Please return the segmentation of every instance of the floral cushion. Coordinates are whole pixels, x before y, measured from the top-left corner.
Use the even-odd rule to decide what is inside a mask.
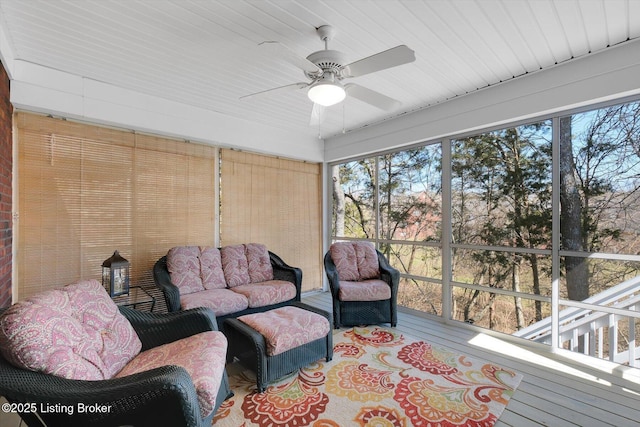
[[[261,313],[250,314],[238,317],[241,321],[250,326],[264,336],[267,347],[266,351],[268,356],[273,356],[288,350],[308,343],[326,336],[330,331],[329,321],[323,316],[313,312],[292,306],[287,306]]]
[[[356,262],[359,274],[359,280],[363,280],[375,278],[379,278],[380,274],[379,267],[379,263],[377,253],[373,245],[369,242],[354,242],[353,245],[356,255]]]
[[[200,248],[196,246],[182,246],[171,248],[167,254],[167,268],[170,274],[171,282],[178,287],[181,295],[188,294],[204,290],[200,268]]]
[[[357,260],[355,248],[351,242],[336,242],[329,247],[330,255],[336,267],[340,280],[353,281],[359,280],[359,273],[357,265]]]
[[[245,251],[245,246],[241,244],[239,245],[232,245],[221,248],[221,259],[224,276],[228,287],[232,287],[250,283],[251,280],[249,272],[249,267]]]
[[[338,298],[342,301],[373,301],[386,300],[391,298],[391,288],[387,283],[379,279],[371,279],[357,282],[347,281],[340,281],[340,289]]]
[[[40,293],[18,302],[8,309],[0,319],[0,351],[5,359],[17,367],[71,379],[84,380],[101,380],[111,378],[141,350],[141,343],[135,331],[127,319],[123,316],[100,283],[96,280],[86,280],[57,289]]]
[[[249,305],[248,301],[246,297],[229,289],[210,289],[195,293],[180,296],[181,309],[184,310],[197,307],[207,307],[212,309],[217,317],[246,309]]]
[[[251,283],[264,282],[273,279],[273,270],[267,248],[265,245],[256,243],[245,244],[246,255]]]
[[[222,267],[220,249],[213,247],[200,247],[200,272],[203,285],[205,289],[222,289],[226,288],[226,283]]]
[[[289,282],[278,280],[271,280],[265,282],[240,285],[233,288],[233,292],[244,295],[248,301],[249,308],[260,307],[275,304],[293,299],[296,295],[296,286]]]
[[[336,242],[330,246],[330,255],[336,267],[340,281],[359,281],[380,277],[378,257],[376,250],[372,243],[368,242]]]
[[[128,363],[115,377],[122,377],[168,365],[176,365],[185,368],[191,377],[195,387],[202,417],[207,417],[213,410],[221,383],[226,363],[227,340],[221,332],[215,331],[210,331],[198,334],[147,350],[141,353]]]

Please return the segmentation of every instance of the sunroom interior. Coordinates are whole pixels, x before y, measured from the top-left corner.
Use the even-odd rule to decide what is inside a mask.
[[[100,278],[100,263],[116,249],[131,261],[131,281],[153,292],[152,265],[174,245],[218,246],[259,241],[303,271],[304,302],[332,311],[321,258],[334,241],[370,241],[401,271],[399,331],[494,361],[524,374],[524,379],[496,426],[637,426],[640,391],[640,300],[640,218],[636,212],[640,193],[640,2],[633,0],[524,1],[321,1],[137,1],[124,3],[0,0],[0,57],[4,71],[2,121],[2,187],[3,249],[0,255],[0,307],[80,278]],[[265,48],[263,41],[276,41],[302,57],[326,47],[344,52],[351,62],[404,43],[415,51],[416,61],[353,79],[402,103],[388,112],[349,97],[316,117],[305,88],[243,99],[247,95],[304,81],[306,77],[280,53]],[[321,41],[315,29],[330,23],[336,30],[331,40]]]

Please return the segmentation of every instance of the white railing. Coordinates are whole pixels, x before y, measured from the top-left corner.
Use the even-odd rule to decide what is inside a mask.
[[[640,311],[640,275],[582,301],[583,304],[595,305],[608,308],[609,312],[599,311],[595,309],[576,307],[570,307],[559,312],[559,336],[560,346],[575,351],[635,367],[640,367],[640,346],[636,339],[636,325],[640,320],[635,317],[613,312],[621,310]],[[546,318],[512,334],[520,337],[547,344],[551,344],[551,318]]]

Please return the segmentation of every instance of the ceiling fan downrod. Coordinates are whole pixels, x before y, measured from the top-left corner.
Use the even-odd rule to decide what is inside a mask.
[[[334,36],[336,31],[335,30],[332,26],[328,25],[322,25],[322,26],[316,28],[317,33],[322,41],[325,43],[325,50],[328,50],[328,42],[333,39],[333,35]]]

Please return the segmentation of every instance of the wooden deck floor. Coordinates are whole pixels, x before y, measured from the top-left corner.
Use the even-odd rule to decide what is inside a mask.
[[[516,345],[514,341],[476,328],[470,329],[463,325],[447,324],[436,318],[400,309],[397,329],[408,335],[470,355],[490,361],[523,374],[524,378],[495,427],[519,427],[540,426],[563,427],[567,426],[602,427],[610,426],[615,427],[640,426],[640,370],[600,361],[586,356],[561,354],[553,354],[536,347]],[[330,293],[313,293],[302,297],[304,302],[331,312],[332,306]]]

